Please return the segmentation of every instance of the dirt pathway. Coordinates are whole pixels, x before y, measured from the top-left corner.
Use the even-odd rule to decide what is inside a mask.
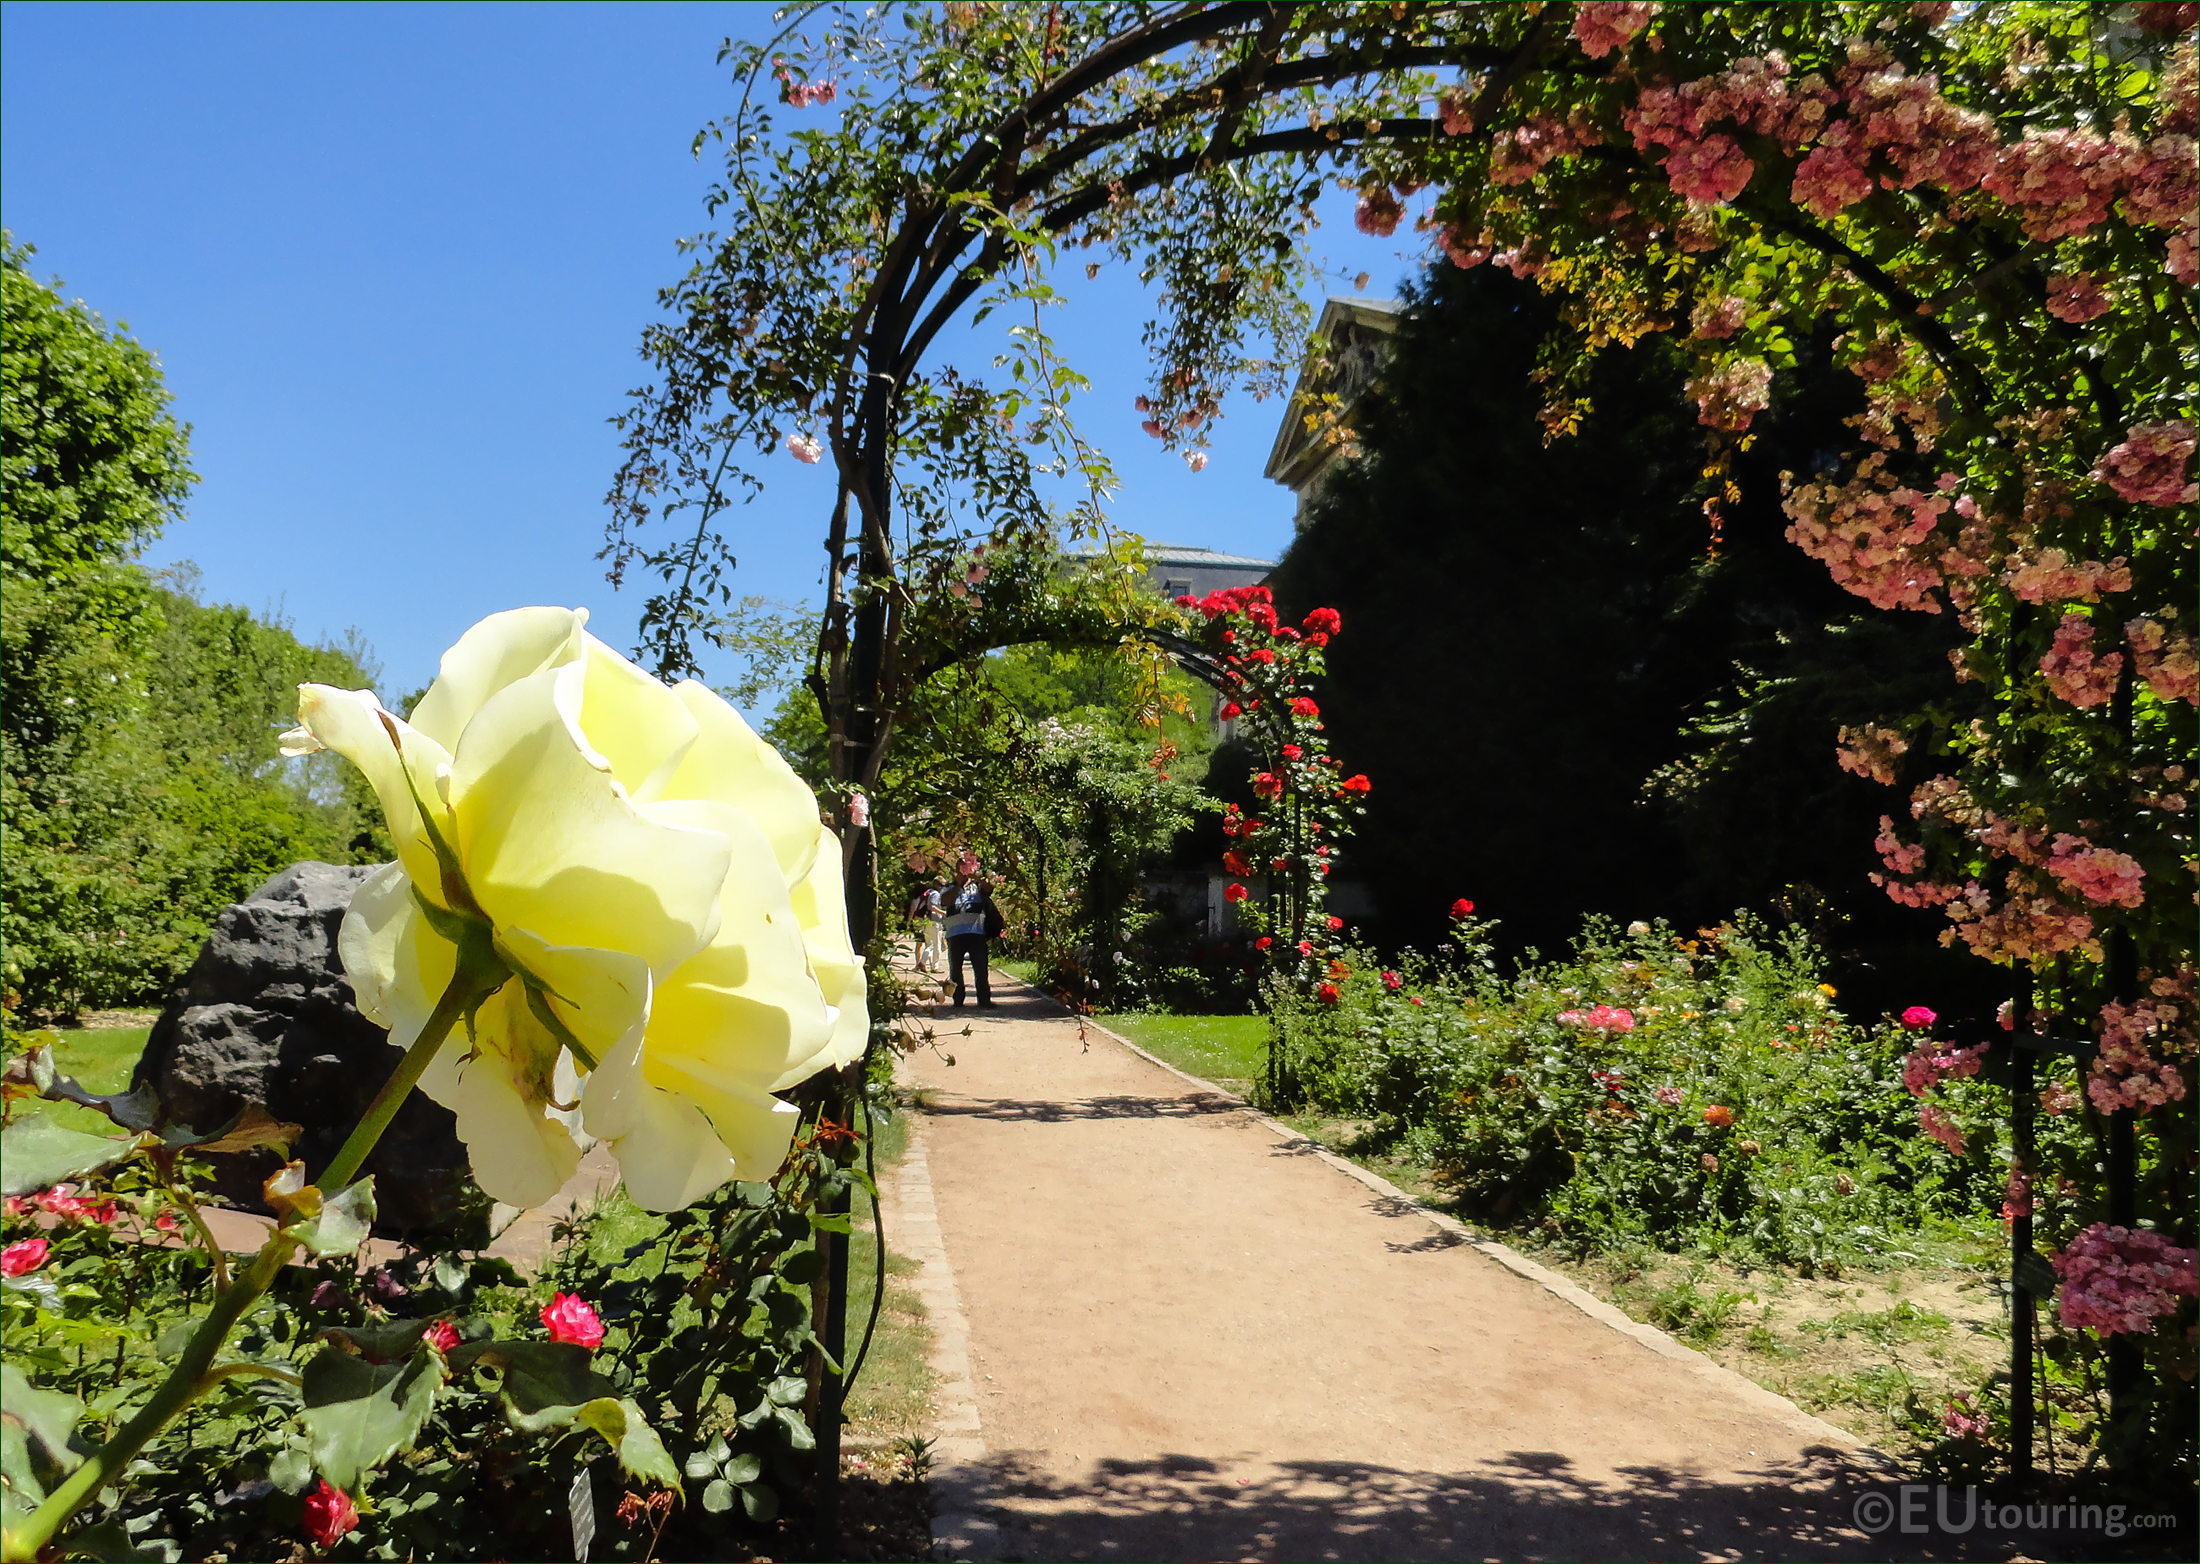
[[[921,1105],[896,1207],[914,1220],[895,1241],[926,1265],[919,1282],[940,1330],[940,1550],[959,1556],[1010,1559],[1836,1558],[1898,1556],[1903,1550],[1853,1529],[1853,1504],[1885,1476],[1846,1435],[1593,1301],[1413,1206],[1240,1105],[1075,1022],[1030,990],[1005,982],[1000,1009],[941,1013],[973,1030],[903,1064]]]

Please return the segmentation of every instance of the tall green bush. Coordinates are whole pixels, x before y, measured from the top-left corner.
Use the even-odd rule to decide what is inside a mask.
[[[374,671],[364,649],[306,646],[286,626],[201,602],[189,571],[162,583],[135,562],[135,553],[180,515],[191,482],[187,428],[174,421],[157,360],[145,348],[29,274],[30,247],[5,240],[5,490],[0,521],[0,843],[5,852],[6,897],[0,907],[0,960],[11,1001],[49,1012],[156,999],[191,959],[215,913],[284,865],[302,858],[368,862],[389,856],[374,799],[323,757],[285,763],[276,751],[299,681],[369,685]]]

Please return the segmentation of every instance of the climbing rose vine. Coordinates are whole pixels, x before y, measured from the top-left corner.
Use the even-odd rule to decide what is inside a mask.
[[[1232,878],[1225,899],[1248,907],[1251,880],[1266,886],[1264,905],[1249,919],[1289,943],[1260,947],[1271,953],[1297,951],[1310,972],[1319,940],[1343,927],[1325,908],[1330,876],[1373,785],[1363,773],[1347,776],[1330,752],[1318,705],[1309,692],[1324,670],[1325,648],[1343,627],[1335,609],[1317,606],[1296,626],[1281,622],[1268,587],[1255,585],[1176,599],[1216,674],[1223,701],[1221,715],[1255,740],[1263,756],[1251,780],[1257,806],[1250,812],[1226,804],[1223,828],[1231,843],[1222,860]]]

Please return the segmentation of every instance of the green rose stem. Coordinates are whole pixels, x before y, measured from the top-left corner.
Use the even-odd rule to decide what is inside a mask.
[[[19,1529],[10,1529],[0,1541],[0,1558],[11,1564],[29,1564],[86,1502],[117,1478],[141,1449],[194,1400],[241,1368],[229,1364],[217,1369],[213,1362],[238,1322],[269,1290],[300,1240],[278,1227],[246,1271],[218,1294],[213,1308],[191,1338],[169,1378],[129,1422],[69,1476]],[[322,1177],[325,1187],[341,1188],[353,1178],[454,1027],[508,979],[510,972],[499,960],[463,950],[460,963],[431,1016]]]

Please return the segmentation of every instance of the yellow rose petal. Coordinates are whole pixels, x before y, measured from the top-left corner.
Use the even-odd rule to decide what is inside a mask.
[[[672,689],[697,725],[697,736],[676,773],[654,795],[667,799],[707,799],[735,804],[757,823],[769,841],[786,883],[792,887],[809,873],[818,842],[819,820],[815,796],[774,748],[760,738],[725,700],[692,679]]]
[[[437,679],[409,716],[412,726],[439,742],[446,751],[455,752],[467,724],[490,698],[512,683],[548,668],[579,660],[584,652],[586,611],[547,607],[531,607],[494,614],[472,627],[442,658]]]
[[[707,942],[715,930],[729,850],[723,836],[654,822],[638,810],[615,780],[592,765],[576,744],[559,709],[558,685],[578,686],[583,669],[569,665],[520,679],[491,697],[469,724],[453,762],[452,796],[462,859],[474,897],[496,925],[525,927],[549,943],[624,951],[640,957],[656,975],[667,972]]]

